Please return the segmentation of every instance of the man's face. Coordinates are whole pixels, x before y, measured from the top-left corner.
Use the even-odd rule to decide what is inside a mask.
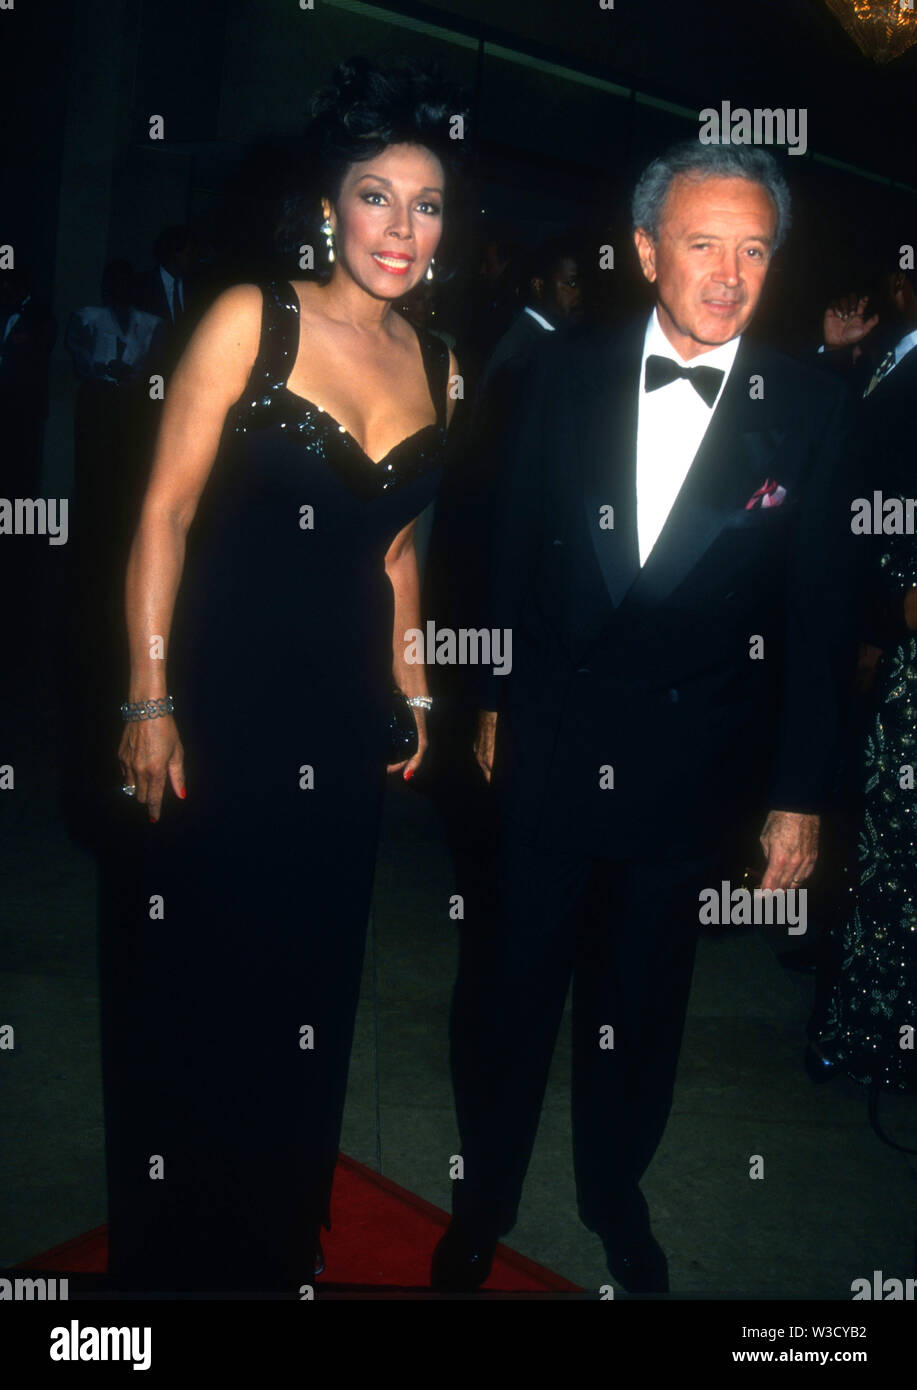
[[[581,291],[577,261],[573,256],[565,256],[553,268],[545,297],[545,302],[548,308],[564,318],[574,317],[581,306]]]
[[[192,244],[189,240],[183,247],[178,248],[162,258],[161,263],[168,273],[176,278],[186,277],[189,272],[192,261]]]
[[[775,204],[764,186],[748,179],[716,176],[700,178],[680,174],[674,179],[665,202],[657,241],[640,227],[634,232],[635,242],[644,276],[656,286],[659,319],[666,336],[683,359],[688,360],[743,333],[756,310],[772,254],[777,221]]]
[[[890,274],[883,280],[881,304],[878,308],[881,322],[884,317],[901,326],[914,322],[917,317],[917,299],[912,285],[905,273],[898,271]]]

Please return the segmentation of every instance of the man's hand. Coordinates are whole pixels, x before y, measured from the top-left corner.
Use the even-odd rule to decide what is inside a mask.
[[[853,346],[867,336],[877,324],[879,320],[878,315],[873,315],[869,320],[863,320],[868,298],[864,296],[857,300],[855,296],[849,294],[828,306],[823,319],[823,339],[827,348],[834,349]]]
[[[477,736],[474,745],[474,752],[476,760],[484,775],[486,782],[490,782],[492,773],[497,723],[497,711],[479,711]]]
[[[759,838],[767,860],[767,868],[760,884],[761,890],[776,890],[800,887],[812,874],[817,860],[819,839],[820,819],[819,815],[779,811],[770,811]]]

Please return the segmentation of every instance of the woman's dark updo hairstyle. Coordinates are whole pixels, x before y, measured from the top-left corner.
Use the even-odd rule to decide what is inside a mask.
[[[309,188],[288,204],[284,240],[291,242],[294,225],[303,230],[303,239],[315,246],[318,271],[324,270],[324,241],[319,232],[322,197],[336,203],[346,173],[351,164],[372,158],[391,145],[404,143],[422,146],[439,158],[445,174],[444,206],[445,216],[444,236],[436,255],[437,269],[440,274],[449,260],[448,245],[454,238],[455,215],[465,199],[463,171],[468,140],[468,111],[463,95],[428,64],[422,69],[404,59],[392,58],[377,63],[357,55],[339,64],[328,84],[315,94],[311,106],[312,120],[305,134],[304,168]],[[454,116],[462,116],[465,138],[452,138]]]

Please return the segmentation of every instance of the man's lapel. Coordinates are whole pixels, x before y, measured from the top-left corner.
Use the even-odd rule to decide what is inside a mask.
[[[620,604],[639,571],[636,499],[636,454],[639,378],[646,321],[634,323],[604,343],[580,381],[577,396],[575,430],[580,446],[583,502],[586,526],[605,585],[615,606]]]

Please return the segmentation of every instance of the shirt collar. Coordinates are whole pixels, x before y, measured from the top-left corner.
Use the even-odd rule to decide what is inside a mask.
[[[896,345],[895,352],[895,364],[897,365],[902,359],[906,355],[917,346],[917,328],[907,335]]]
[[[31,292],[28,292],[21,301],[8,310],[8,318],[18,317],[22,312],[31,299]]]
[[[645,380],[645,365],[648,355],[657,355],[669,358],[685,368],[701,365],[712,367],[724,371],[724,384],[733,365],[741,339],[741,334],[689,360],[683,359],[665,336],[658,317],[658,309],[654,309],[648,323],[644,341],[643,360],[641,372],[641,381]]]
[[[528,314],[545,329],[549,331],[555,331],[555,326],[551,323],[542,315],[530,307],[525,305],[524,312]]]

